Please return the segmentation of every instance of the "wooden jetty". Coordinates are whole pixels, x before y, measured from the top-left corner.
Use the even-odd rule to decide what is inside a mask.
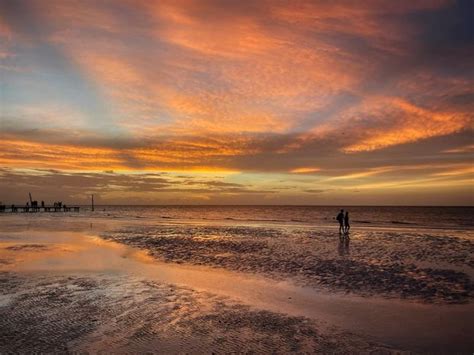
[[[23,206],[17,206],[13,204],[9,205],[5,205],[0,202],[0,213],[28,213],[51,212],[80,212],[80,206],[67,206],[61,202],[56,202],[51,206],[45,205],[44,200],[40,203],[32,198],[32,194],[29,192],[29,201]],[[93,194],[92,197],[92,211],[94,210],[93,199]]]

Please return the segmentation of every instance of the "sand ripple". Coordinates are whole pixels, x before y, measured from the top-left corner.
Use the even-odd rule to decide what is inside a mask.
[[[126,228],[103,234],[103,238],[144,249],[158,259],[170,262],[206,265],[253,273],[261,273],[277,279],[290,279],[304,285],[322,286],[337,291],[359,294],[406,298],[425,302],[464,303],[474,296],[474,288],[470,275],[474,275],[474,244],[472,240],[448,235],[442,231],[437,234],[428,234],[403,231],[398,232],[362,231],[352,233],[350,239],[340,242],[339,237],[334,231],[313,231],[306,229],[210,226],[165,226],[161,225]]]
[[[335,329],[323,329],[315,322],[303,317],[291,317],[266,311],[256,310],[221,297],[180,287],[138,279],[97,275],[89,277],[79,276],[18,275],[11,273],[0,273],[0,289],[10,297],[8,304],[0,303],[0,353],[109,353],[112,348],[114,353],[291,353],[389,353],[390,348],[373,343],[355,335]]]

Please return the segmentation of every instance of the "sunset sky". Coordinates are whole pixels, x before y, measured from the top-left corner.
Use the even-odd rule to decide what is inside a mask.
[[[186,1],[88,0],[80,1],[0,0],[0,202],[25,204],[31,191],[37,200],[84,203],[93,192],[100,204],[344,204],[473,205],[474,171],[473,159],[474,59],[473,1],[369,1]]]

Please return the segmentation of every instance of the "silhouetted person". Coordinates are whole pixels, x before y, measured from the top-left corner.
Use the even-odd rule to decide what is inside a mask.
[[[41,207],[44,208],[45,206],[45,205],[44,201],[41,201]]]
[[[350,229],[349,216],[349,214],[347,210],[344,218],[344,221],[345,233],[348,233]]]
[[[336,219],[339,223],[339,232],[341,235],[344,231],[344,211],[342,208],[339,213],[336,218]]]

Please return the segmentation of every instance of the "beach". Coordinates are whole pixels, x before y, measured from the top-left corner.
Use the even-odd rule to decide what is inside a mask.
[[[256,1],[160,0],[154,1],[0,0],[0,354],[474,354],[474,122],[473,0],[363,1]]]
[[[271,212],[264,208],[250,214],[246,208],[224,210],[219,216],[218,208],[173,210],[105,207],[99,212],[68,213],[8,214],[0,215],[0,353],[22,352],[209,353],[249,352],[264,353],[472,353],[474,346],[471,320],[473,316],[474,234],[467,218],[453,219],[456,214],[448,210],[438,222],[423,226],[425,221],[412,211],[411,218],[393,218],[394,211],[375,221],[369,212],[353,225],[349,238],[340,239],[336,225],[330,219],[332,209],[311,211],[305,215],[301,209]]]

